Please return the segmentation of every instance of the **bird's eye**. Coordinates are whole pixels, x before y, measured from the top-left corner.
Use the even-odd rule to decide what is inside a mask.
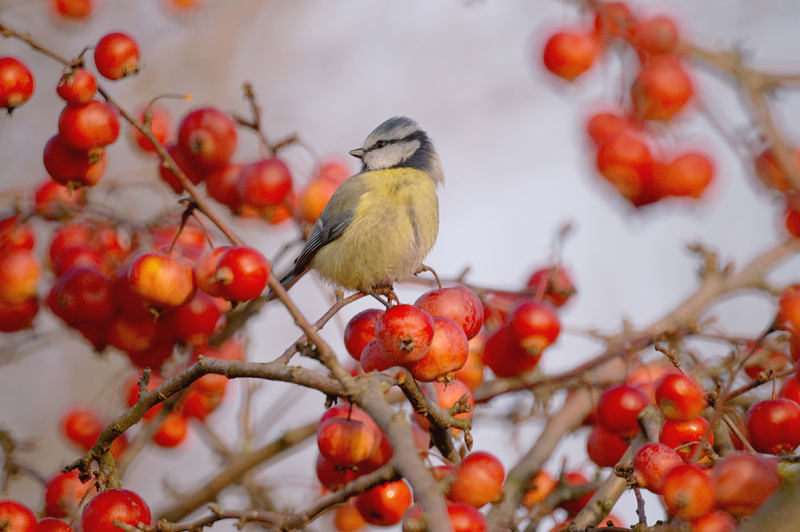
[[[380,140],[376,142],[374,146],[376,148],[381,148],[387,145],[388,143],[388,141],[384,140]]]

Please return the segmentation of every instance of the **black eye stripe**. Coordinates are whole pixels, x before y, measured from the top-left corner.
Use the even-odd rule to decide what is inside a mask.
[[[424,132],[418,130],[413,132],[405,137],[397,139],[382,139],[377,141],[370,147],[365,151],[371,151],[375,149],[379,149],[391,144],[413,140],[421,140],[425,136]]]

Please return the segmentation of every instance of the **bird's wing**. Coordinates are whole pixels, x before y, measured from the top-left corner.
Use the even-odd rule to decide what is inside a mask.
[[[343,182],[334,193],[314,225],[304,246],[297,258],[291,271],[281,279],[281,284],[285,285],[308,269],[316,253],[323,247],[338,238],[351,223],[354,217],[361,197],[366,192],[366,187],[360,173]]]

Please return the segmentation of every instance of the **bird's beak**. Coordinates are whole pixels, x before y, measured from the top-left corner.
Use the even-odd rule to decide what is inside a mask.
[[[366,152],[363,148],[357,148],[350,151],[349,154],[359,159],[363,158]]]

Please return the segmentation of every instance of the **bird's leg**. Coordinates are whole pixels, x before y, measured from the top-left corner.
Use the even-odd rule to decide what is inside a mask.
[[[415,272],[415,276],[426,271],[430,272],[434,277],[437,284],[440,289],[442,288],[442,284],[439,277],[437,273],[433,268],[426,265],[422,264],[419,269]]]
[[[382,285],[377,285],[368,290],[362,291],[366,294],[370,295],[376,299],[388,309],[394,304],[400,304],[399,299],[393,289],[393,285],[389,283]],[[381,296],[385,296],[386,300],[382,299]]]

